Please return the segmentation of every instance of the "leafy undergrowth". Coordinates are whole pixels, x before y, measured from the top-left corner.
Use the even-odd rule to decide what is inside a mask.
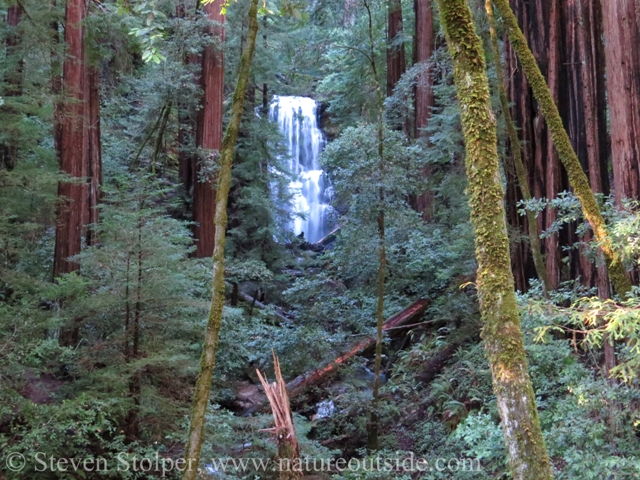
[[[410,333],[412,345],[389,359],[392,363],[390,377],[382,391],[382,451],[367,457],[366,448],[369,390],[366,385],[349,379],[349,374],[328,392],[336,406],[334,416],[314,421],[311,437],[341,451],[343,457],[370,461],[380,457],[406,459],[412,457],[426,459],[433,470],[425,473],[377,472],[342,473],[334,478],[355,479],[408,478],[439,479],[485,479],[510,478],[500,423],[491,384],[491,375],[481,341],[460,334],[468,327],[479,330],[477,318],[468,314],[456,324],[454,311],[450,309],[452,321],[437,330],[415,330]],[[535,390],[547,447],[557,479],[634,479],[640,471],[640,434],[638,430],[640,397],[635,386],[605,379],[601,370],[601,351],[582,345],[574,348],[573,340],[563,335],[550,336],[536,342],[541,326],[553,321],[556,306],[531,294],[520,298],[522,319],[531,376]],[[449,359],[439,375],[429,383],[420,381],[425,377],[424,369],[439,351],[460,339],[466,339]],[[437,459],[442,459],[437,465],[443,468],[451,459],[456,470],[436,468]],[[444,305],[438,301],[433,311]]]

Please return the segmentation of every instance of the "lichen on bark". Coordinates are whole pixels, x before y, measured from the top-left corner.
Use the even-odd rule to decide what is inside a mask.
[[[484,61],[484,52],[479,38],[475,31],[470,10],[464,0],[438,0],[441,18],[454,67],[454,78],[459,101],[466,149],[466,167],[469,184],[468,193],[476,244],[476,256],[478,264],[477,285],[483,322],[483,337],[492,373],[493,383],[502,423],[512,477],[519,480],[545,480],[553,477],[542,435],[533,390],[529,376],[511,269],[504,205],[504,193],[499,169],[496,121],[490,107],[490,96]]]
[[[550,90],[545,80],[510,7],[508,0],[493,0],[500,12],[508,32],[512,47],[516,53],[542,112],[545,118],[552,137],[553,142],[560,159],[566,170],[570,185],[581,204],[583,213],[590,225],[607,261],[607,266],[610,279],[617,293],[622,297],[631,290],[631,285],[619,254],[615,250],[612,243],[603,217],[586,175],[573,148]]]
[[[201,449],[204,438],[205,417],[211,389],[216,353],[225,297],[224,263],[227,217],[227,203],[231,180],[231,172],[234,152],[244,108],[244,103],[258,28],[257,14],[258,10],[258,0],[252,0],[249,12],[249,23],[248,36],[242,52],[237,82],[233,97],[231,118],[225,133],[221,150],[214,220],[215,226],[215,238],[213,254],[213,271],[212,298],[201,359],[200,370],[196,384],[192,409],[189,433],[184,456],[188,467],[184,471],[183,480],[196,480]]]

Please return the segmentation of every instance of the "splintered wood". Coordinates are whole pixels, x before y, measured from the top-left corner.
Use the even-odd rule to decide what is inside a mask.
[[[301,477],[301,472],[297,469],[291,467],[296,464],[299,457],[299,448],[292,417],[286,385],[281,374],[280,366],[278,357],[273,353],[274,365],[274,369],[277,381],[269,384],[259,370],[256,370],[258,376],[263,387],[274,417],[275,426],[272,428],[261,430],[273,433],[278,443],[278,455],[280,462],[280,479],[296,479]]]

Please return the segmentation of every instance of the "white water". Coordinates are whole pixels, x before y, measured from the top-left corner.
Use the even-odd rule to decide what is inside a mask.
[[[293,212],[306,214],[305,220],[296,216],[290,227],[296,235],[304,232],[305,239],[311,243],[318,241],[328,233],[328,223],[330,186],[318,163],[318,159],[324,144],[324,137],[318,125],[317,110],[318,105],[315,100],[306,97],[288,96],[275,96],[270,106],[269,118],[277,123],[287,143],[289,156],[289,169],[296,179],[290,183],[289,187],[294,195],[293,202]]]

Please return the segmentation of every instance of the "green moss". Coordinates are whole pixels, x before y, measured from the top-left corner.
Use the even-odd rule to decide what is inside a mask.
[[[546,121],[559,157],[567,172],[570,184],[581,203],[584,216],[589,222],[606,258],[610,279],[617,293],[622,296],[631,290],[631,284],[618,254],[614,249],[608,233],[606,225],[588,181],[564,127],[557,107],[544,77],[541,72],[512,11],[507,0],[494,0],[505,22],[512,45],[519,59]]]
[[[513,479],[539,480],[551,478],[551,470],[540,427],[533,390],[529,377],[512,276],[504,206],[504,192],[501,180],[498,160],[496,120],[490,108],[490,96],[481,42],[475,31],[470,10],[464,0],[438,0],[443,25],[454,64],[454,76],[460,107],[466,150],[466,167],[469,184],[468,191],[476,244],[476,256],[478,263],[477,284],[483,323],[483,336],[492,372],[494,387],[502,420],[504,436],[509,454]]]
[[[531,200],[532,196],[529,189],[526,170],[523,164],[519,138],[510,112],[508,98],[505,86],[505,82],[496,28],[496,24],[492,6],[492,0],[486,0],[485,5],[490,27],[491,42],[494,62],[498,79],[498,88],[501,107],[504,117],[508,135],[511,145],[513,160],[519,187],[521,191],[522,197],[525,201]],[[535,268],[538,276],[543,283],[545,294],[552,289],[547,273],[541,250],[538,227],[535,213],[527,210],[526,214],[529,230],[530,245]]]
[[[201,369],[196,384],[188,439],[184,457],[192,464],[197,466],[204,437],[205,419],[212,383],[212,377],[215,366],[215,359],[225,297],[224,264],[227,218],[227,203],[231,180],[231,171],[234,152],[244,107],[244,101],[247,88],[258,28],[257,14],[258,8],[258,0],[252,0],[249,12],[249,29],[247,41],[242,53],[237,83],[233,98],[232,115],[224,136],[220,159],[220,168],[218,180],[214,221],[215,227],[215,243],[213,255],[213,273],[212,298],[201,361]],[[184,471],[183,480],[195,480],[198,469],[189,469]]]

